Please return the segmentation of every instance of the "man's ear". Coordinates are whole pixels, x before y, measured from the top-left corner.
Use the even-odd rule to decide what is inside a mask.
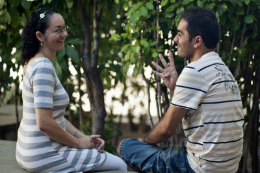
[[[203,41],[202,37],[201,36],[197,36],[193,39],[195,39],[194,48],[196,48],[200,47]]]
[[[38,40],[42,43],[44,39],[43,36],[43,35],[40,31],[36,31],[36,36]]]

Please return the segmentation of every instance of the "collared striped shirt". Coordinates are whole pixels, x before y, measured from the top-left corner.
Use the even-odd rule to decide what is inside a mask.
[[[242,111],[242,103],[239,90],[235,80],[228,68],[221,59],[217,53],[212,51],[202,56],[199,60],[192,62],[184,68],[177,81],[171,105],[188,109],[187,113],[182,121],[184,132],[187,139],[186,143],[187,155],[189,161],[196,164],[195,166],[207,173],[221,172],[224,173],[236,172],[242,154],[243,142],[243,127],[244,119]]]

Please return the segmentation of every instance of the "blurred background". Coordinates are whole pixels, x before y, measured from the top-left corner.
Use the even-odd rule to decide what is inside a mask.
[[[259,172],[259,131],[260,61],[260,37],[259,33],[260,23],[260,0],[145,0],[141,1],[135,0],[87,0],[0,0],[0,140],[16,140],[19,123],[22,117],[22,92],[23,68],[20,62],[22,42],[21,34],[27,18],[34,9],[45,7],[57,10],[63,17],[66,23],[68,35],[65,42],[65,49],[58,52],[53,63],[60,80],[70,97],[70,104],[66,111],[66,118],[86,134],[101,134],[106,141],[106,150],[114,153],[119,141],[125,138],[137,138],[146,135],[164,115],[168,108],[171,101],[171,95],[161,80],[151,74],[152,61],[159,63],[158,58],[159,53],[163,54],[167,61],[169,52],[173,52],[177,70],[179,74],[185,65],[189,63],[188,59],[179,58],[173,41],[180,18],[180,14],[184,9],[192,7],[202,7],[212,10],[218,18],[221,28],[221,40],[216,49],[233,74],[238,84],[243,104],[245,120],[244,129],[244,154],[241,160],[238,172]],[[170,140],[159,145],[163,147],[181,143],[184,138],[180,124],[176,133]]]

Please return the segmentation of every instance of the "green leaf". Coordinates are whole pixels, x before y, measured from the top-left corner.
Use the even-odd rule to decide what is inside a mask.
[[[30,9],[30,5],[29,1],[26,0],[22,0],[22,3],[21,4],[23,8],[29,10]]]
[[[122,32],[121,37],[125,38],[129,35],[127,33],[123,33]]]
[[[119,34],[113,34],[109,39],[110,42],[115,42],[119,41],[121,37],[120,36]]]
[[[135,11],[130,17],[130,22],[135,23],[139,20],[140,15],[140,11]]]
[[[221,8],[224,12],[228,10],[228,6],[226,4],[222,4],[221,7]]]
[[[146,48],[150,46],[149,45],[147,41],[145,40],[147,39],[141,39],[140,43],[142,43],[140,44]]]
[[[168,18],[173,18],[174,17],[174,13],[172,12],[168,13],[166,13],[165,17]]]
[[[239,15],[244,15],[244,9],[242,8],[237,8],[236,10],[236,14]]]
[[[8,12],[4,12],[1,16],[0,14],[0,22],[4,22],[8,24],[12,23],[11,22],[11,18],[9,13]]]
[[[153,52],[152,57],[155,58],[159,55],[158,54],[157,52]]]
[[[183,0],[183,5],[186,5],[190,3],[191,2],[193,2],[193,0]]]
[[[245,23],[249,24],[253,22],[254,20],[254,16],[252,15],[249,15],[245,16],[245,20],[244,18]]]
[[[123,136],[123,134],[121,130],[117,128],[115,130],[117,135],[119,136]]]
[[[250,2],[250,0],[244,0],[244,1],[247,6]]]
[[[131,59],[131,52],[130,51],[128,52],[127,53],[124,58],[126,62],[127,61]]]
[[[69,43],[67,44],[78,45],[83,44],[85,41],[79,38],[74,38],[76,39],[71,39],[65,42]]]
[[[4,2],[4,0],[0,0],[0,9],[2,9],[4,5],[5,0]]]
[[[26,20],[25,14],[22,14],[21,21],[21,25],[24,27],[26,24],[27,18]]]
[[[62,68],[60,69],[67,70],[68,69],[67,66],[66,62],[63,58],[63,60],[58,62],[60,67]]]
[[[139,53],[140,49],[140,47],[137,42],[136,43],[132,48],[134,52]]]
[[[201,8],[204,7],[204,2],[202,1],[197,1],[197,6]]]
[[[66,45],[66,51],[67,55],[71,58],[74,63],[78,64],[79,62],[79,57],[78,53],[75,48],[68,45]]]
[[[128,48],[130,45],[131,44],[128,44],[124,45],[120,51],[121,52],[125,52]]]
[[[208,9],[212,10],[214,8],[215,4],[216,3],[209,3],[211,4],[207,4],[206,7]]]
[[[129,16],[141,6],[144,2],[139,2],[135,4],[134,4],[128,12],[128,14]]]
[[[8,10],[11,18],[11,25],[16,28],[20,23],[21,19],[20,21],[20,15],[16,8],[11,8]]]
[[[153,10],[154,9],[153,2],[154,1],[149,1],[149,2],[145,4],[146,8],[150,10]]]
[[[12,4],[11,7],[17,7],[19,4],[20,6],[21,0],[9,0],[10,4]],[[2,0],[0,0],[0,1],[1,1]]]
[[[117,4],[119,4],[119,0],[117,0],[113,1]]]
[[[133,71],[133,72],[132,76],[135,77],[139,74],[141,74],[143,69],[142,65],[139,63],[137,63],[134,68]]]
[[[141,11],[141,15],[145,17],[149,16],[148,15],[148,11],[143,5],[140,10]]]
[[[161,5],[162,7],[166,5],[167,5],[168,1],[169,0],[162,0]]]
[[[66,50],[65,49],[67,48],[64,48],[64,49],[57,52],[58,60],[61,61],[64,57],[66,54]]]
[[[59,64],[57,60],[58,59],[54,59],[54,63],[55,69],[57,75],[60,80],[62,79],[62,69]]]
[[[234,19],[234,21],[232,23],[232,29],[234,29],[234,31],[239,29],[240,25],[240,21],[238,19]]]

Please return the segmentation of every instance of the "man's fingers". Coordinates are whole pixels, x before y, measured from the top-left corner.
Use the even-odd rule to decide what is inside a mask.
[[[157,72],[158,71],[152,70],[152,74],[153,73],[163,79],[163,78],[162,74]]]
[[[157,69],[158,70],[161,72],[163,72],[165,70],[158,65],[158,64],[153,61],[152,62],[152,63]]]
[[[175,70],[175,64],[172,52],[169,53],[170,61],[170,65],[172,68],[173,66]]]
[[[161,61],[165,68],[165,69],[168,68],[168,64],[167,63],[163,57],[162,54],[159,54],[159,57]]]

